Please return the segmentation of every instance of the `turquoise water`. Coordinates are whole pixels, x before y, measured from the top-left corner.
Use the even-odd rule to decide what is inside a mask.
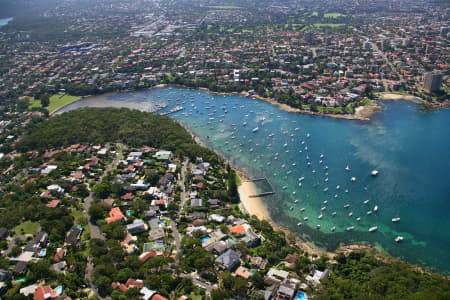
[[[202,91],[173,88],[161,88],[152,90],[87,99],[69,105],[63,111],[85,106],[122,106],[146,110],[155,109],[155,104],[167,103],[166,111],[180,104],[186,109],[169,115],[181,122],[207,145],[254,178],[267,177],[277,194],[262,198],[272,218],[320,247],[332,250],[342,243],[365,242],[370,243],[397,257],[446,273],[450,273],[450,221],[448,217],[450,208],[450,188],[448,172],[450,168],[450,109],[428,113],[421,111],[417,105],[407,102],[389,102],[384,104],[384,112],[376,114],[371,122],[342,120],[284,112],[265,102],[239,96],[212,95]],[[404,236],[404,241],[398,244],[394,241],[397,236]],[[379,170],[379,176],[371,177],[371,170]],[[400,222],[392,223],[391,218],[401,218]],[[374,233],[367,230],[374,226],[378,228]],[[354,231],[345,230],[354,225]],[[378,212],[373,211],[375,206],[379,207]],[[299,187],[300,177],[304,178]],[[344,170],[348,164],[350,171]]]
[[[5,25],[9,23],[9,22],[13,20],[13,18],[2,18],[4,19],[0,19],[0,27]]]

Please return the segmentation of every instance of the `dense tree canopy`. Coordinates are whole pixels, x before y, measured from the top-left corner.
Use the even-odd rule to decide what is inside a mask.
[[[201,156],[212,162],[217,161],[217,157],[212,151],[196,144],[189,133],[177,122],[167,117],[136,110],[111,108],[85,108],[55,116],[46,121],[30,127],[28,133],[17,146],[18,151],[27,151],[33,149],[46,149],[80,143],[105,144],[109,142],[120,142],[132,146],[150,145],[156,148],[170,150],[180,155],[186,155],[192,157]]]

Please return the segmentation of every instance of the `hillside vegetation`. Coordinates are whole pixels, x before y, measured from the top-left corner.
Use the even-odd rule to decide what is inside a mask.
[[[178,155],[186,155],[192,158],[208,155],[211,162],[217,160],[217,156],[211,151],[195,143],[191,135],[177,122],[167,117],[125,108],[85,108],[55,116],[46,121],[42,122],[30,127],[26,135],[17,145],[18,151],[43,150],[79,143],[101,144],[119,142],[135,147],[147,145],[157,148],[174,151]]]

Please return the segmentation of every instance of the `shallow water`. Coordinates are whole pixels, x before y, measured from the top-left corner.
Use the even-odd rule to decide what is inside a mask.
[[[422,112],[417,105],[407,102],[385,102],[384,112],[376,114],[371,122],[353,121],[289,113],[265,102],[234,95],[212,95],[202,91],[173,88],[160,88],[152,90],[97,97],[73,103],[61,111],[65,111],[85,106],[122,106],[144,110],[154,110],[156,104],[168,103],[165,112],[180,104],[185,110],[168,115],[180,121],[207,145],[253,177],[266,177],[276,191],[276,195],[264,197],[263,201],[274,221],[282,224],[319,246],[332,250],[342,243],[365,242],[371,243],[397,257],[446,273],[450,273],[450,222],[448,215],[450,208],[450,188],[448,172],[450,168],[450,109],[430,113]],[[406,239],[398,244],[393,240],[400,235]],[[377,232],[367,232],[372,225],[378,227]],[[375,168],[380,174],[375,177],[370,175]],[[400,217],[400,222],[394,224],[390,219]],[[350,232],[345,229],[351,226],[356,227]],[[378,212],[373,211],[376,204],[379,208]],[[300,177],[305,178],[299,187]],[[304,223],[301,227],[296,226],[298,222]],[[348,164],[350,171],[344,170]]]

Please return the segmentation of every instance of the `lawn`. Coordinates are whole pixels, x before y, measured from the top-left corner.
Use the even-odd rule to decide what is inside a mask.
[[[323,17],[328,18],[336,18],[344,15],[340,14],[341,13],[327,13],[323,15],[325,16]]]
[[[17,226],[13,228],[15,235],[21,235],[22,233],[22,228],[24,233],[25,234],[32,234],[36,232],[39,226],[39,223],[36,222],[26,221]]]
[[[334,24],[316,23],[318,24],[314,24],[314,26],[319,28],[322,27],[327,27],[334,28],[346,25],[344,24]]]
[[[71,103],[81,98],[81,97],[77,96],[73,96],[65,94],[57,94],[50,97],[50,103],[48,107],[47,108],[50,113],[51,113],[63,106]],[[41,107],[41,103],[40,100],[34,100],[30,106],[29,105],[29,109],[31,109],[37,107]]]

